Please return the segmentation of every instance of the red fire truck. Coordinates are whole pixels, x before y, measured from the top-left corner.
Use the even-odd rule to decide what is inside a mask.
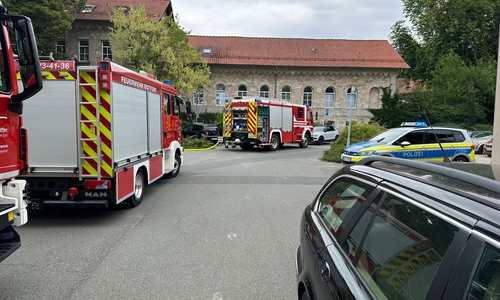
[[[253,98],[251,99],[235,98],[226,100],[224,108],[223,125],[223,136],[228,144],[233,146],[238,145],[244,150],[250,150],[255,146],[264,147],[270,150],[275,151],[285,143],[298,143],[301,148],[307,147],[311,138],[314,125],[313,120],[312,111],[309,107],[302,105],[298,105],[278,100]]]
[[[20,247],[21,243],[20,238],[13,226],[20,226],[25,224],[28,220],[25,197],[25,191],[26,181],[17,179],[19,175],[25,172],[27,167],[27,150],[26,131],[23,127],[23,101],[33,96],[42,88],[42,79],[40,71],[36,44],[31,21],[28,17],[8,15],[4,1],[0,1],[0,185],[0,262]],[[15,75],[18,69],[20,79],[19,86]]]
[[[37,101],[25,106],[26,126],[30,133],[28,139],[30,147],[28,172],[23,177],[28,183],[28,190],[32,210],[52,207],[93,208],[105,208],[111,205],[123,204],[135,208],[142,202],[144,186],[164,177],[171,178],[178,174],[183,160],[182,135],[180,116],[180,104],[182,100],[176,90],[168,84],[158,81],[151,74],[135,72],[109,61],[100,61],[97,66],[76,66],[76,61],[40,61],[44,85],[44,89],[37,96]]]

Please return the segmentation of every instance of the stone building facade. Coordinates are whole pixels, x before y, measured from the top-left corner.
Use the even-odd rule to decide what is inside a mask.
[[[224,102],[217,99],[217,95],[221,90],[221,85],[224,85],[225,98],[232,98],[239,95],[238,90],[241,85],[247,87],[247,97],[262,97],[261,87],[269,87],[269,98],[281,99],[285,98],[283,93],[288,94],[286,87],[290,87],[290,103],[304,104],[304,90],[308,87],[312,89],[311,106],[316,122],[332,121],[340,131],[345,127],[350,115],[350,109],[348,103],[348,95],[354,85],[356,97],[352,112],[352,120],[368,123],[373,115],[366,110],[370,108],[380,108],[381,87],[390,87],[393,91],[396,86],[397,72],[386,69],[378,69],[368,70],[343,68],[337,69],[333,68],[295,67],[270,67],[260,66],[250,67],[210,65],[212,86],[203,87],[203,97],[194,98],[199,95],[184,96],[192,100],[194,112],[213,112],[222,111]]]
[[[113,60],[113,55],[109,40],[109,35],[112,24],[110,21],[110,14],[116,9],[121,9],[126,13],[130,10],[132,6],[140,4],[144,6],[147,16],[152,19],[160,20],[165,17],[173,16],[173,10],[170,0],[141,0],[137,3],[133,3],[129,0],[87,0],[86,6],[81,13],[76,15],[71,29],[65,38],[57,42],[56,49],[56,57],[71,59],[76,57],[79,65],[96,65],[100,60],[107,59]]]
[[[297,104],[307,104],[312,108],[315,121],[319,123],[332,122],[340,130],[344,129],[350,117],[355,121],[368,123],[373,115],[366,109],[381,107],[382,87],[388,87],[395,92],[398,75],[402,69],[409,67],[387,41],[364,41],[263,38],[190,36],[190,43],[197,48],[209,65],[211,72],[211,84],[193,95],[184,95],[192,100],[194,112],[209,112],[222,111],[225,98],[229,99],[239,96],[266,98],[273,98]]]

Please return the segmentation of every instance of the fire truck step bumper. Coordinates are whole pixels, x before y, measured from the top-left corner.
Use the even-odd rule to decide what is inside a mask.
[[[0,232],[0,262],[2,261],[9,256],[21,246],[20,236],[18,234],[12,226],[8,226],[8,227],[1,231]]]
[[[43,203],[43,207],[48,208],[106,208],[110,205],[109,204],[108,200],[88,200],[82,201],[60,200],[44,200]]]

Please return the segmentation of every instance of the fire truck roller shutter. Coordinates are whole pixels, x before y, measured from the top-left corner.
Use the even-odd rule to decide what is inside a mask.
[[[292,112],[292,107],[283,107],[282,129],[283,132],[291,132],[292,130],[293,125]]]
[[[28,158],[30,166],[35,167],[68,167],[73,168],[78,165],[78,159],[77,154],[78,142],[75,136],[77,129],[77,118],[75,78],[76,73],[62,80],[58,79],[51,79],[47,76],[43,82],[44,88],[33,98],[37,101],[32,101],[24,106],[23,118],[25,127],[28,131],[28,143],[29,147]]]
[[[148,114],[148,149],[149,153],[161,152],[162,141],[161,132],[162,127],[161,112],[161,99],[160,94],[153,93],[151,92],[147,92]]]
[[[114,162],[122,161],[132,157],[136,157],[147,153],[148,141],[147,143],[148,133],[147,110],[146,91],[114,82],[112,84],[113,101],[112,105],[113,117],[113,138]]]

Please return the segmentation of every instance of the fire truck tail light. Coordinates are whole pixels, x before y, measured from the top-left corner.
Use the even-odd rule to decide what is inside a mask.
[[[85,180],[84,183],[84,188],[87,190],[92,190],[107,189],[111,189],[111,181],[109,180]]]
[[[70,189],[69,187],[68,194],[69,196],[73,198],[74,196],[78,195],[79,192],[77,188],[75,187],[71,187]]]
[[[110,79],[110,68],[108,60],[100,63],[99,72],[100,76],[99,77],[99,86],[101,90],[109,91],[110,89],[109,81]]]

